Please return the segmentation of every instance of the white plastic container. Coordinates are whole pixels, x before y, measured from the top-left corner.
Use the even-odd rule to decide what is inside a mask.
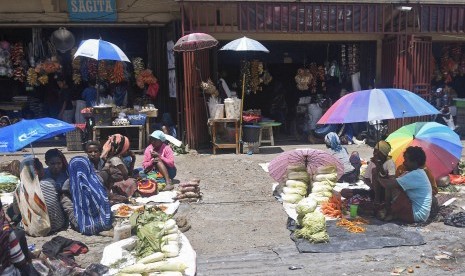
[[[237,98],[228,98],[224,100],[225,110],[226,114],[226,118],[231,119],[236,119],[240,117],[240,106],[241,100]]]
[[[114,232],[113,241],[117,241],[125,239],[131,237],[131,224],[130,226],[129,222],[122,222],[124,223],[118,222],[114,229]]]
[[[217,104],[215,108],[214,115],[214,119],[220,119],[224,118],[224,109],[225,105],[223,104]]]

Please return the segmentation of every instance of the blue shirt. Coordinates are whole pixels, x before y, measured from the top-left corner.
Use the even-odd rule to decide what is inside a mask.
[[[97,90],[93,87],[88,87],[83,90],[82,95],[81,94],[82,99],[86,101],[86,107],[92,107],[94,103],[95,104],[96,104],[97,94]]]
[[[432,189],[431,184],[424,170],[422,169],[416,169],[418,170],[411,171],[398,178],[397,177],[397,181],[402,188],[406,193],[412,203],[413,214],[415,222],[423,222],[427,220],[430,214],[432,198]]]
[[[53,179],[55,181],[55,185],[57,192],[61,193],[64,182],[69,178],[68,174],[64,171],[60,172],[57,177],[52,176],[52,175],[49,168],[45,168],[44,171],[44,179],[49,178]]]

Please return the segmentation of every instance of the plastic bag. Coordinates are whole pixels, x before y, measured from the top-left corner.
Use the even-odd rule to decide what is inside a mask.
[[[149,85],[147,90],[146,93],[147,96],[154,100],[157,97],[159,89],[159,85],[158,83],[154,83]]]

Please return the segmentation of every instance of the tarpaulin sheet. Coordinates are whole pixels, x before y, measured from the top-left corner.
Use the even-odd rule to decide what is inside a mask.
[[[291,232],[291,238],[296,244],[297,249],[301,253],[327,253],[351,251],[369,249],[374,249],[387,247],[410,246],[423,245],[425,242],[421,234],[414,230],[407,230],[403,227],[393,223],[386,223],[374,219],[370,219],[370,224],[362,226],[367,228],[365,233],[350,233],[344,228],[336,226],[336,221],[327,221],[327,231],[330,239],[329,243],[314,244],[304,239],[296,239]],[[289,218],[288,223],[288,229],[292,231],[295,229],[295,221]]]

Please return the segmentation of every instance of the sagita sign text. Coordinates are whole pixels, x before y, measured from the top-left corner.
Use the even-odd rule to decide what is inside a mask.
[[[71,21],[116,21],[117,17],[116,0],[67,0],[68,6],[69,17]]]

